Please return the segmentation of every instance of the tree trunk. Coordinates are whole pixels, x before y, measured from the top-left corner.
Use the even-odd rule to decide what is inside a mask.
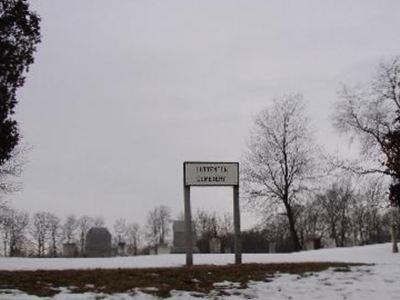
[[[8,244],[7,242],[8,236],[5,236],[3,242],[3,246],[4,256],[7,256],[7,248]]]
[[[394,223],[392,223],[391,227],[391,231],[392,247],[392,252],[394,253],[398,253],[399,251],[397,243],[396,232],[396,228]]]
[[[80,249],[81,247],[80,251],[81,250],[80,256],[83,256],[81,257],[85,256],[85,235],[82,229],[81,233],[80,242]]]
[[[9,256],[12,257],[16,256],[16,251],[17,253],[16,249],[17,245],[16,247],[16,241],[14,236],[12,236],[10,237],[9,248]]]
[[[136,257],[137,253],[137,242],[135,238],[134,243],[134,254]]]
[[[339,240],[336,228],[336,224],[335,221],[331,221],[331,231],[330,238],[334,240],[335,244],[335,247],[339,247]]]
[[[286,210],[289,223],[289,228],[292,241],[294,249],[294,251],[299,251],[302,249],[297,232],[295,228],[295,224],[291,208],[289,204],[287,203],[285,203]]]
[[[56,239],[56,238],[54,234],[53,233],[52,242],[52,256],[55,257],[57,256]]]
[[[397,243],[397,239],[396,224],[396,208],[393,207],[391,213],[391,232],[392,248],[392,252],[394,253],[398,253],[399,251]]]

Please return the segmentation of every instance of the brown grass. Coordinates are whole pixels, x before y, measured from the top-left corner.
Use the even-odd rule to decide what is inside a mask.
[[[341,271],[349,271],[349,267],[355,264],[333,263],[284,263],[282,264],[250,264],[219,266],[211,265],[204,265],[189,267],[132,269],[96,269],[92,270],[28,271],[0,271],[0,294],[2,289],[17,289],[26,293],[41,296],[51,296],[59,293],[59,287],[68,287],[73,293],[92,292],[111,294],[116,293],[134,293],[136,289],[162,297],[169,297],[171,290],[191,291],[206,294],[215,289],[212,284],[226,280],[239,283],[242,288],[246,288],[248,281],[269,281],[276,272],[298,274],[323,271],[331,267]],[[145,290],[150,287],[154,287],[158,290]]]

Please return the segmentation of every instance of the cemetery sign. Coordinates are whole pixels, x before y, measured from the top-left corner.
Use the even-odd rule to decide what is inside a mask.
[[[186,264],[190,267],[193,263],[193,250],[192,227],[191,213],[190,196],[190,188],[193,186],[233,186],[233,203],[234,235],[235,263],[239,265],[242,261],[241,249],[240,218],[239,195],[239,162],[184,162],[183,165],[184,201],[185,215],[185,237],[186,259]]]
[[[186,162],[184,164],[184,182],[186,186],[234,186],[239,184],[239,164],[235,162]]]

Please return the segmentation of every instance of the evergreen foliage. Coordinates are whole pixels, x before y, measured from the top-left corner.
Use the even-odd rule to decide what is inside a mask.
[[[12,152],[20,140],[20,136],[17,121],[11,118],[15,111],[15,107],[18,101],[16,93],[18,88],[23,86],[25,79],[25,74],[34,60],[33,54],[36,50],[36,45],[41,41],[40,30],[40,17],[29,9],[29,3],[25,0],[0,0],[0,166],[2,165],[12,157]]]

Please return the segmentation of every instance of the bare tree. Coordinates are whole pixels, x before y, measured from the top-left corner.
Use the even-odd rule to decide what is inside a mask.
[[[210,240],[217,238],[220,242],[220,251],[223,252],[228,249],[233,250],[233,234],[234,230],[233,225],[233,218],[232,214],[228,213],[219,216],[216,212],[209,212],[205,210],[197,210],[194,219],[194,226],[197,238],[196,244],[199,249],[202,253],[210,253]]]
[[[146,224],[146,236],[151,246],[156,248],[160,245],[165,244],[167,236],[170,232],[171,214],[170,209],[167,207],[162,205],[157,207],[148,213]]]
[[[90,228],[94,226],[95,221],[90,217],[85,215],[81,217],[80,217],[77,222],[78,223],[77,228],[78,226],[79,235],[80,251],[80,255],[83,256],[85,251],[86,239],[86,235]]]
[[[145,231],[146,238],[148,242],[151,247],[157,247],[159,238],[159,225],[157,215],[157,210],[155,209],[148,212],[146,222],[146,233]]]
[[[265,237],[269,243],[269,245],[274,244],[275,246],[275,251],[282,252],[287,252],[292,250],[291,241],[291,237],[288,224],[288,219],[285,215],[281,214],[274,214],[269,216],[263,220],[263,224],[260,226],[265,235]]]
[[[76,232],[78,225],[77,218],[73,215],[68,215],[63,225],[63,232],[64,240],[68,243],[69,243],[73,242],[76,238]]]
[[[275,99],[273,105],[260,113],[255,120],[255,126],[250,139],[243,163],[244,167],[242,171],[245,191],[250,205],[257,210],[271,208],[274,204],[283,209],[287,217],[294,250],[302,249],[296,228],[296,221],[294,217],[293,208],[294,202],[299,201],[301,193],[306,191],[315,170],[315,159],[317,151],[312,135],[309,120],[306,116],[303,98],[300,94],[294,94]]]
[[[8,228],[10,221],[11,208],[9,207],[5,201],[1,201],[0,212],[0,229],[1,237],[3,245],[2,247],[3,249],[3,255],[6,256],[8,255],[9,235],[9,231]]]
[[[38,212],[34,213],[32,217],[31,232],[32,236],[37,248],[37,256],[42,257],[45,253],[45,251],[46,241],[49,235],[50,231],[49,217],[49,213],[47,212],[41,211],[43,212]]]
[[[398,136],[399,138],[400,104],[400,57],[395,57],[389,61],[380,64],[375,75],[367,84],[354,88],[344,86],[340,95],[340,99],[337,104],[336,111],[334,118],[334,124],[339,131],[347,134],[352,138],[357,139],[361,145],[361,153],[364,159],[367,158],[372,162],[367,166],[357,163],[352,165],[345,163],[342,164],[344,168],[350,169],[359,174],[379,173],[391,176],[393,181],[390,187],[392,205],[400,206],[400,181],[399,150],[392,147],[399,147]],[[396,233],[392,235],[396,238]],[[397,240],[392,242],[396,244]]]
[[[18,145],[13,149],[9,160],[5,161],[4,163],[0,165],[0,192],[5,194],[15,192],[21,189],[21,183],[14,179],[21,175],[24,165],[27,163],[26,154],[31,148],[26,145]]]
[[[225,252],[225,250],[230,249],[228,250],[233,251],[233,234],[234,230],[233,219],[233,215],[229,213],[225,213],[220,219],[219,217],[218,232],[218,236],[221,242],[221,252]]]
[[[94,216],[93,225],[95,227],[104,227],[105,225],[105,221],[103,216],[96,216],[95,218]]]
[[[215,212],[208,212],[204,210],[197,210],[194,218],[195,230],[198,237],[196,244],[199,249],[202,253],[210,253],[210,243],[211,239],[218,237],[219,225],[219,218]]]
[[[127,224],[126,219],[122,218],[120,218],[116,220],[113,227],[114,227],[114,230],[117,241],[117,243],[124,243],[126,242],[127,228]]]
[[[170,233],[171,229],[170,227],[171,221],[171,213],[170,209],[166,206],[163,205],[158,207],[158,212],[160,225],[160,237],[159,241],[161,245],[166,243],[166,239]]]
[[[396,57],[386,63],[380,64],[374,77],[366,84],[355,87],[343,86],[337,103],[334,118],[334,126],[341,132],[347,134],[351,139],[355,139],[359,141],[361,146],[361,154],[366,158],[371,159],[376,164],[366,167],[358,164],[353,166],[343,165],[359,174],[382,173],[388,175],[393,175],[390,169],[384,167],[387,161],[386,140],[387,135],[395,130],[395,120],[399,117],[400,103],[400,57]]]
[[[126,234],[128,249],[132,249],[133,250],[133,254],[136,255],[138,254],[138,250],[140,242],[141,233],[140,230],[140,226],[136,223],[133,222],[133,223],[128,224],[126,230]]]
[[[3,245],[3,255],[6,256],[7,247],[6,243],[7,241],[4,228],[6,219],[6,214],[8,207],[6,201],[0,198],[0,238]]]
[[[29,215],[25,212],[16,210],[12,208],[6,207],[3,211],[1,219],[1,225],[0,229],[2,233],[3,243],[3,250],[5,255],[14,256],[21,255],[22,249],[22,245],[24,241],[25,237],[25,231],[29,223]]]
[[[385,235],[383,225],[383,216],[385,209],[385,201],[387,204],[387,184],[385,184],[381,177],[369,177],[363,182],[358,183],[359,188],[350,206],[350,219],[353,232],[353,240],[354,244],[365,244],[376,243],[385,241]]]
[[[196,214],[194,218],[195,228],[196,232],[200,237],[205,236],[210,237],[208,238],[216,237],[218,233],[218,217],[215,212],[208,212],[204,210],[197,210]]]
[[[58,251],[58,247],[57,247],[59,240],[60,242],[61,234],[61,219],[54,214],[52,213],[48,213],[47,218],[48,218],[49,232],[50,255],[50,256],[55,257],[57,256]]]
[[[346,246],[346,239],[348,238],[350,226],[350,208],[351,202],[355,196],[350,184],[342,182],[337,182],[323,194],[317,196],[317,200],[319,203],[321,210],[322,216],[327,227],[330,239],[333,239],[337,247],[342,247]]]
[[[299,232],[299,237],[303,245],[308,240],[320,240],[324,237],[325,233],[326,226],[323,217],[323,215],[320,204],[315,197],[311,197],[310,199],[301,204],[294,206],[295,217],[297,224],[297,228]],[[265,229],[268,230],[268,228]]]

